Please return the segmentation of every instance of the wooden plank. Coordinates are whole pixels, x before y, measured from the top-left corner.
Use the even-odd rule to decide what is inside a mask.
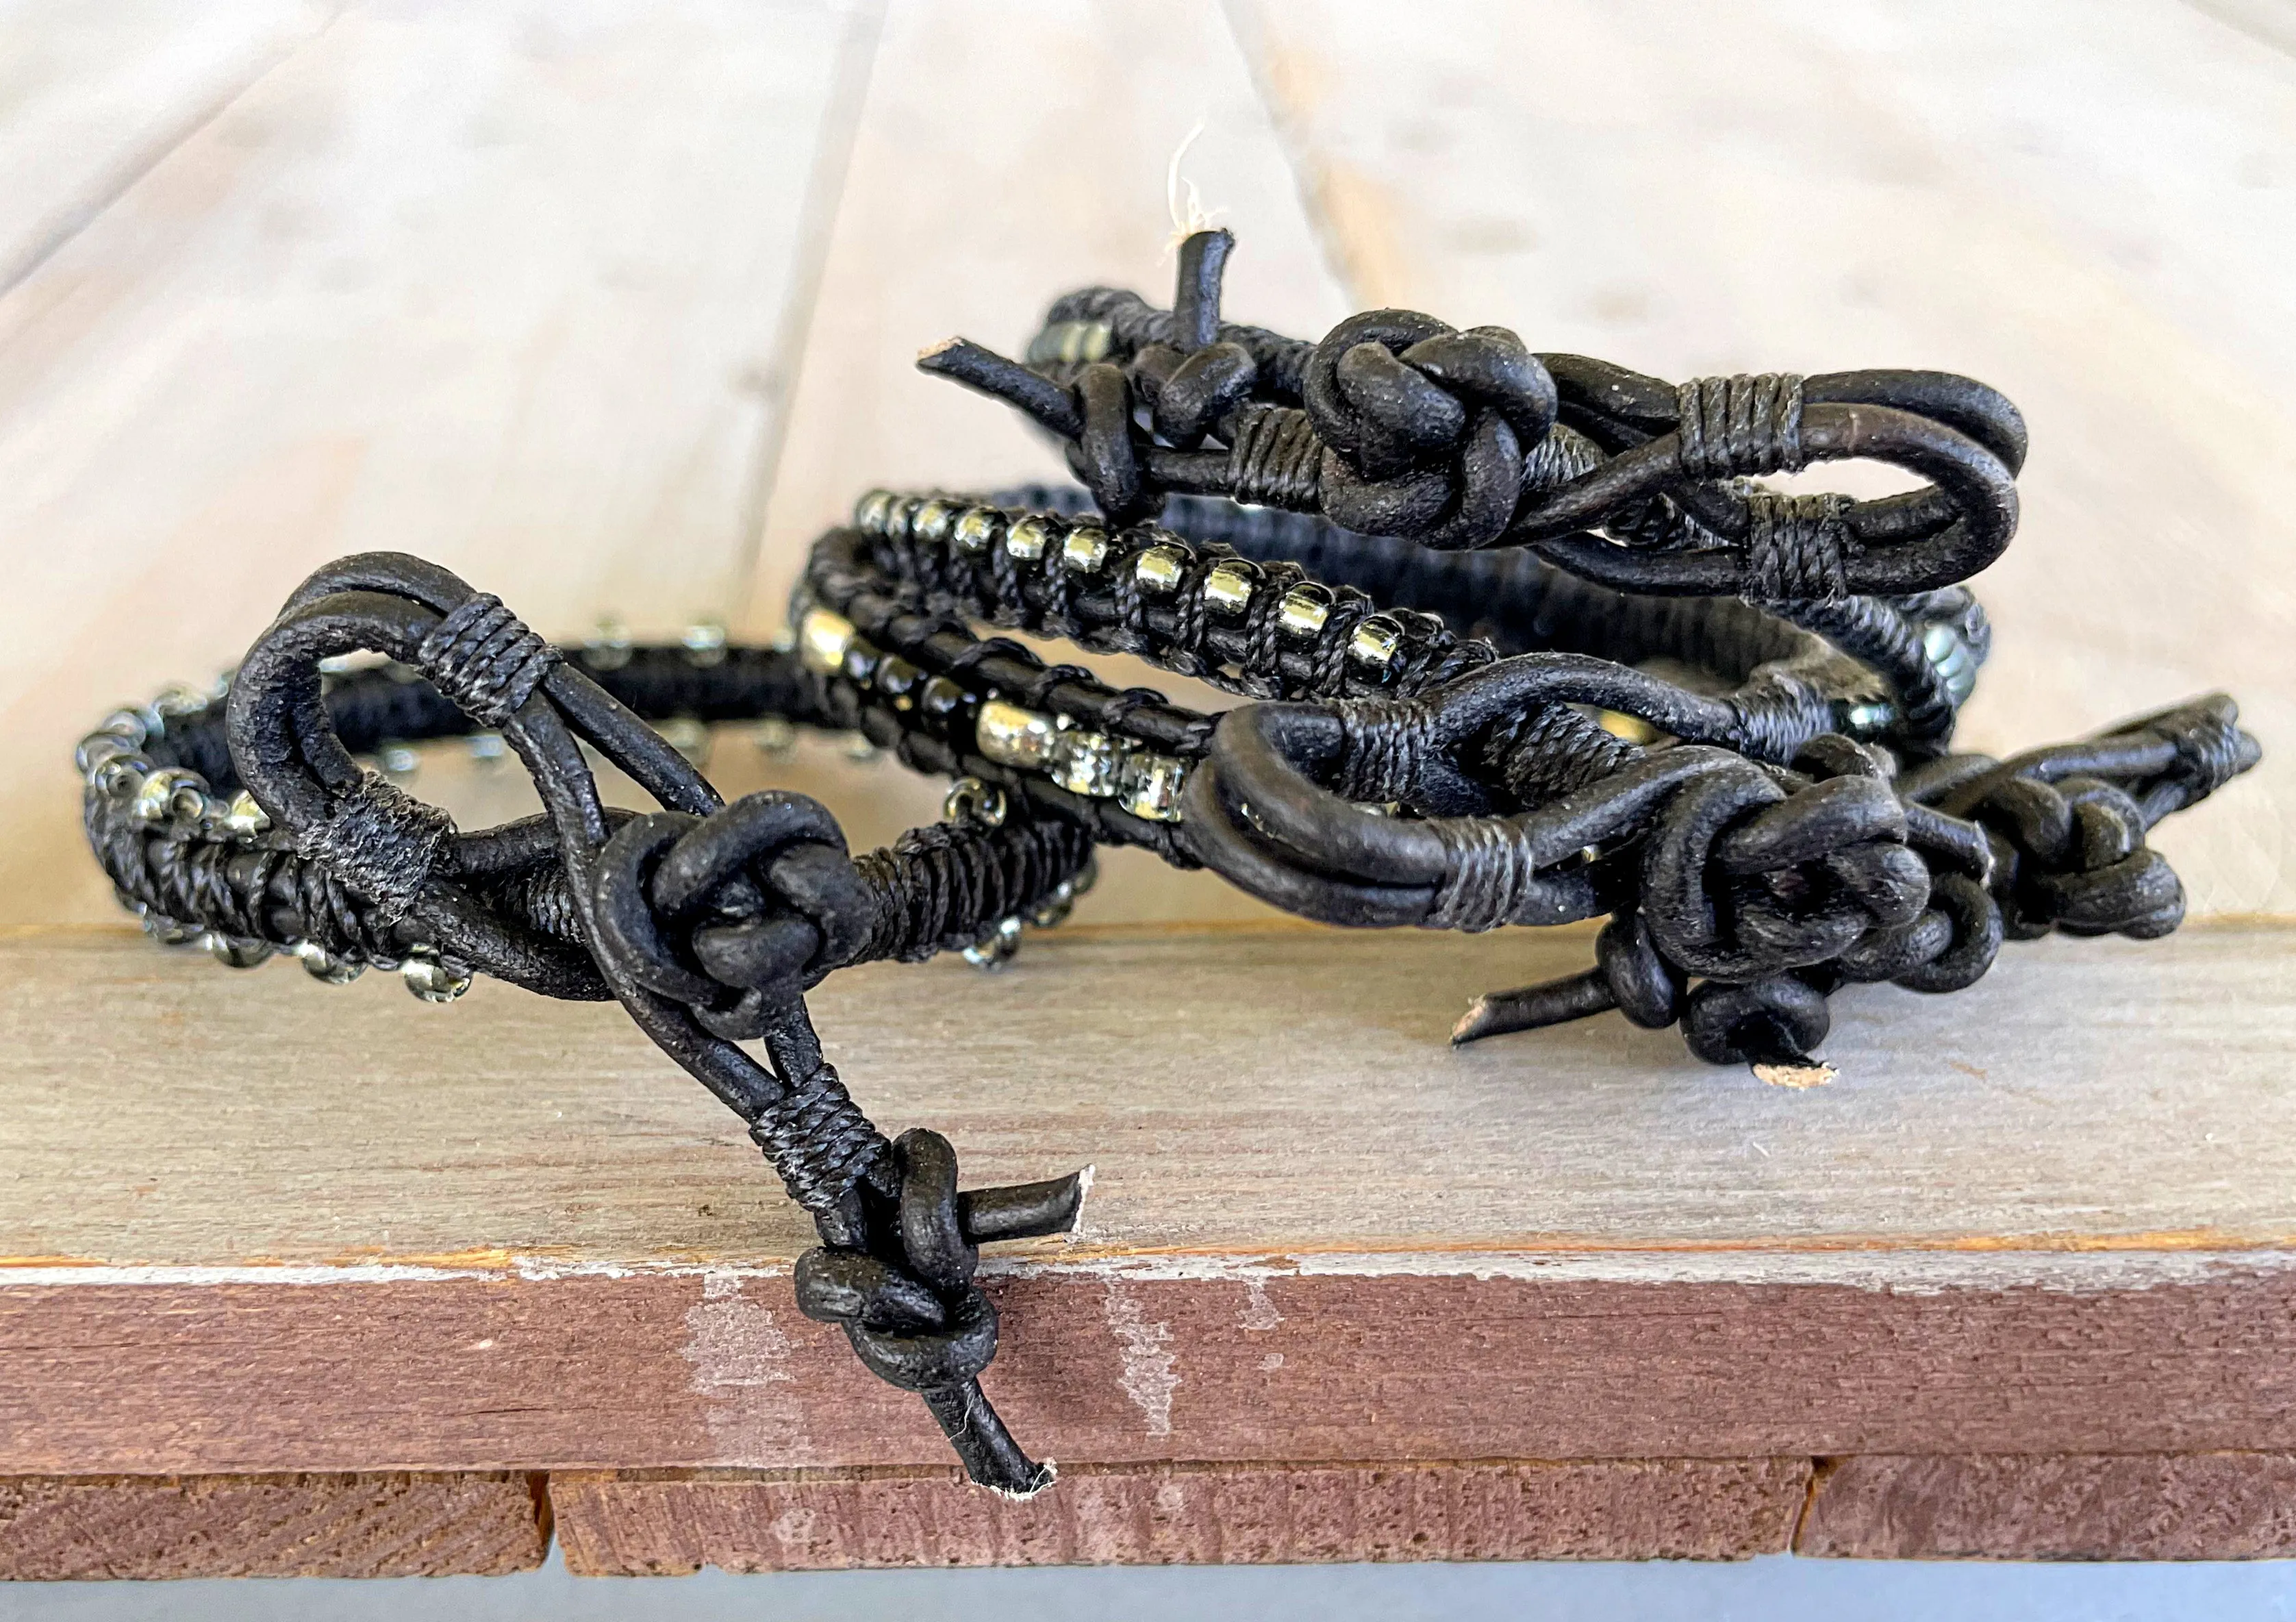
[[[1784,1551],[1807,1494],[1810,1461],[1800,1459],[1477,1462],[1415,1465],[1322,1464],[1065,1469],[1056,1491],[1019,1504],[970,1488],[952,1469],[692,1475],[559,1472],[549,1482],[558,1535],[570,1569],[583,1575],[672,1575],[711,1566],[735,1571],[970,1565],[1231,1564],[1561,1559],[1737,1559]]]
[[[300,576],[329,557],[377,547],[416,550],[500,591],[539,626],[578,636],[608,610],[657,635],[731,602],[747,569],[762,461],[783,397],[786,310],[806,283],[808,196],[839,176],[837,97],[858,94],[870,21],[834,4],[680,0],[643,10],[536,4],[351,11],[188,133],[0,301],[0,523],[12,568],[0,656],[0,750],[21,766],[0,786],[0,919],[105,918],[112,903],[78,852],[76,788],[63,762],[94,709],[234,661]]]
[[[1827,1462],[1821,1468],[1795,1543],[1796,1553],[1890,1559],[1920,1558],[2210,1560],[2284,1558],[2296,1552],[2296,1458],[2285,1453],[2220,1453],[2179,1455],[2135,1453],[2073,1456],[1959,1457],[1864,1456]]]
[[[2110,1266],[1993,1269],[1994,1285],[1942,1282],[1925,1268],[1876,1266],[1859,1282],[1814,1267],[1811,1283],[1749,1280],[1758,1265],[1697,1269],[1520,1255],[1263,1258],[1226,1269],[1091,1263],[996,1269],[987,1280],[1005,1337],[984,1386],[1014,1430],[1041,1454],[1072,1463],[1811,1456],[1857,1453],[2296,1451],[2296,1284],[2285,1267],[2208,1257],[2185,1283]],[[947,1447],[914,1400],[867,1377],[838,1334],[796,1313],[786,1273],[647,1270],[618,1277],[468,1268],[332,1270],[43,1273],[0,1283],[0,1350],[27,1378],[0,1392],[0,1471],[26,1473],[934,1465]]]
[[[1771,1090],[1611,1018],[1456,1053],[1440,1038],[1471,991],[1564,969],[1589,950],[1586,932],[1477,937],[1270,930],[1055,932],[995,980],[949,964],[836,976],[816,998],[830,1050],[880,1122],[947,1129],[980,1183],[1098,1164],[1080,1234],[1010,1247],[988,1267],[1009,1335],[988,1387],[1035,1446],[1071,1461],[1640,1458],[2296,1448],[2296,1208],[2289,1167],[2290,926],[2213,926],[2159,943],[2050,942],[2013,950],[1980,986],[1947,1000],[1877,990],[1841,998],[1831,1088]],[[441,1013],[373,978],[335,995],[282,967],[236,976],[115,933],[31,932],[0,944],[0,969],[22,993],[0,1010],[0,1356],[34,1374],[0,1392],[0,1470],[31,1472],[937,1464],[939,1442],[913,1403],[855,1370],[840,1338],[793,1313],[786,1269],[809,1238],[727,1117],[607,1009],[554,1005],[491,984]]]
[[[2284,490],[2296,462],[2296,421],[2281,383],[2296,350],[2296,270],[2285,251],[2296,195],[2275,182],[2296,126],[2296,60],[2188,7],[2112,0],[2073,31],[2046,10],[1990,6],[1912,15],[1876,0],[1699,8],[1574,0],[1453,8],[1423,27],[1362,0],[1238,5],[1246,40],[1356,301],[1514,326],[1535,349],[1595,353],[1669,378],[1743,370],[1906,365],[1956,368],[2000,385],[2024,408],[2034,433],[2019,540],[1979,584],[2000,634],[1963,738],[1996,752],[2080,735],[2112,720],[2219,687],[2234,691],[2268,750],[2264,767],[2218,802],[2159,832],[2200,911],[2296,907],[2296,755],[2269,741],[2296,737],[2296,661],[2283,562],[2296,535]],[[1536,95],[1500,92],[1490,64],[1536,75]]]
[[[0,1478],[0,1581],[258,1577],[361,1577],[502,1574],[539,1567],[549,1546],[547,1506],[537,1482],[520,1474],[386,1474],[57,1478]]]

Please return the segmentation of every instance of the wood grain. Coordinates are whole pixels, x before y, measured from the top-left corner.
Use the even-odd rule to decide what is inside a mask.
[[[0,1478],[0,1580],[135,1579],[288,1576],[354,1577],[503,1574],[540,1566],[550,1544],[547,1509],[537,1483],[521,1474],[381,1474],[78,1478]]]
[[[92,713],[176,677],[204,680],[237,656],[304,573],[335,556],[378,548],[413,550],[460,571],[554,633],[580,635],[608,610],[655,634],[726,609],[748,566],[763,458],[783,400],[786,309],[805,284],[808,193],[841,170],[816,148],[839,94],[857,95],[868,29],[835,4],[683,0],[635,12],[608,4],[352,8],[159,153],[0,301],[0,525],[10,586],[0,611],[0,748],[16,766],[0,788],[0,918],[106,918],[112,903],[81,857],[69,750]]]
[[[953,1137],[972,1182],[1099,1167],[1079,1237],[1014,1248],[1034,1260],[1518,1252],[1686,1266],[1890,1268],[1979,1282],[2065,1256],[2271,1253],[2296,1243],[2296,1091],[2284,1057],[2296,1040],[2291,926],[2221,924],[2152,943],[2053,940],[2008,946],[1987,979],[1950,999],[1858,987],[1836,998],[1833,1086],[1798,1093],[1690,1058],[1675,1033],[1637,1031],[1615,1016],[1453,1050],[1444,1036],[1473,992],[1572,971],[1591,959],[1590,932],[1055,931],[1032,935],[1010,972],[985,977],[954,959],[840,973],[815,994],[816,1023],[854,1094],[887,1129],[929,1122]],[[314,984],[289,959],[242,974],[117,930],[35,932],[0,941],[0,1255],[109,1266],[402,1264],[465,1256],[546,1267],[783,1265],[812,1239],[731,1116],[609,1007],[554,1003],[489,982],[446,1009],[419,1003],[381,973],[340,992]]]
[[[1005,1336],[984,1386],[1017,1433],[1041,1453],[1070,1463],[1804,1456],[1858,1453],[2296,1451],[2296,1274],[2219,1261],[2194,1282],[2130,1285],[2054,1273],[2021,1286],[1695,1281],[1505,1258],[1426,1255],[1343,1272],[1301,1259],[1219,1273],[1081,1264],[990,1275]],[[0,1356],[23,1375],[0,1392],[0,1473],[941,1465],[945,1445],[916,1402],[870,1378],[836,1333],[796,1313],[786,1275],[644,1272],[623,1276],[325,1277],[299,1270],[271,1282],[213,1275],[0,1282]]]
[[[652,1476],[562,1471],[550,1478],[555,1524],[570,1569],[583,1575],[668,1575],[713,1566],[734,1571],[966,1565],[1230,1564],[1559,1559],[1732,1559],[1784,1551],[1806,1496],[1810,1464],[1800,1458],[1357,1465],[1321,1464],[1065,1469],[1055,1491],[1018,1504],[969,1488],[952,1469]]]
[[[1794,1547],[1806,1555],[1892,1559],[2205,1560],[2284,1558],[2296,1552],[2296,1458],[2285,1453],[2221,1453],[2172,1455],[2136,1453],[2075,1456],[1945,1457],[1863,1456],[1826,1462],[1820,1471]]]
[[[1948,3],[1912,15],[1881,0],[1700,7],[1573,0],[1447,8],[1440,26],[1405,27],[1392,9],[1356,0],[1243,1],[1241,30],[1357,304],[1423,308],[1455,322],[1508,324],[1536,350],[1593,353],[1660,375],[1903,365],[1954,368],[1993,382],[2021,406],[2034,434],[2017,542],[1976,584],[1997,630],[1994,655],[1961,733],[1967,746],[2000,751],[2079,736],[2117,719],[2218,688],[2234,691],[2267,748],[2263,768],[2208,807],[2164,825],[2158,836],[2202,911],[2296,907],[2296,754],[2270,742],[2296,737],[2296,599],[2286,562],[2296,541],[2296,423],[2283,381],[2296,358],[2296,202],[2284,161],[2296,130],[2296,59],[2189,7],[2112,0],[2070,29],[2051,9]],[[1492,64],[1535,64],[1539,94],[1519,95]],[[1840,468],[1803,475],[1843,488]]]

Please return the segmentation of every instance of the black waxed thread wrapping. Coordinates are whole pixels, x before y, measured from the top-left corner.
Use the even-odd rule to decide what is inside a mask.
[[[2219,715],[2179,712],[2150,720],[2146,727],[2169,742],[2185,770],[2178,775],[2191,797],[2197,799],[2212,794],[2246,769],[2243,737],[2237,727]]]
[[[749,1134],[785,1182],[792,1197],[809,1212],[818,1214],[835,1207],[891,1145],[867,1119],[832,1066],[824,1064],[786,1091],[750,1124]]]
[[[1319,500],[1323,447],[1305,411],[1290,408],[1256,404],[1237,410],[1234,419],[1234,439],[1228,457],[1234,499],[1241,502],[1295,509],[1311,509]]]
[[[1544,804],[1612,774],[1640,756],[1640,748],[1566,704],[1539,706],[1494,732],[1485,754],[1516,802],[1526,808]]]
[[[1759,602],[1794,600],[1838,601],[1849,595],[1845,563],[1847,498],[1833,494],[1791,495],[1755,489],[1745,495],[1748,525],[1746,548],[1750,589],[1745,595]]]
[[[373,903],[379,920],[387,924],[401,918],[423,890],[442,844],[455,830],[447,812],[411,797],[373,771],[364,772],[356,786],[332,797],[325,817],[297,832],[296,852],[341,882],[346,888]]]
[[[1336,705],[1345,742],[1335,791],[1344,798],[1359,803],[1383,803],[1396,801],[1412,793],[1421,775],[1421,763],[1437,745],[1434,716],[1420,704],[1379,705],[1343,701]]]
[[[1685,473],[1698,479],[1799,471],[1804,464],[1800,436],[1803,399],[1802,378],[1791,374],[1761,374],[1688,380],[1677,387],[1680,462]]]
[[[1427,825],[1437,834],[1444,851],[1447,872],[1437,885],[1426,926],[1470,933],[1486,932],[1507,922],[1537,877],[1529,850],[1511,824],[1500,819],[1480,817],[1436,819]]]
[[[440,691],[484,726],[500,727],[524,705],[560,657],[554,647],[529,629],[494,595],[479,592],[443,618],[418,646],[415,663]]]

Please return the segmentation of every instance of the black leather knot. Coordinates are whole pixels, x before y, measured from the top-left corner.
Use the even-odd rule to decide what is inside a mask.
[[[979,1254],[959,1221],[956,1156],[947,1140],[928,1130],[913,1128],[896,1140],[892,1151],[899,1182],[895,1222],[900,1252],[890,1258],[859,1249],[826,1246],[809,1250],[799,1260],[795,1282],[798,1305],[808,1317],[842,1326],[861,1360],[885,1381],[916,1393],[955,1386],[977,1378],[994,1358],[997,1314],[973,1280]]]
[[[1557,396],[1545,368],[1512,332],[1494,326],[1459,331],[1431,317],[1401,309],[1367,311],[1340,323],[1310,352],[1301,376],[1302,406],[1324,447],[1320,498],[1331,520],[1359,533],[1414,535],[1429,547],[1451,549],[1486,546],[1505,533],[1522,490],[1525,454],[1544,440],[1554,423]]]
[[[1991,835],[1995,860],[1991,891],[2000,906],[2008,938],[2033,939],[2055,928],[2074,935],[2121,934],[2138,940],[2166,935],[2181,922],[2185,902],[2181,883],[2162,856],[2145,846],[2145,819],[2128,793],[2101,778],[2075,774],[2053,782],[2019,776],[1994,786],[1968,813]]]
[[[593,885],[602,952],[639,984],[691,1008],[706,1028],[732,1041],[758,1036],[800,1001],[804,991],[862,952],[878,919],[874,893],[849,858],[841,830],[825,808],[805,795],[771,791],[751,794],[706,818],[667,811],[633,819],[616,832],[600,853]]]
[[[494,595],[479,592],[446,615],[417,646],[415,665],[446,696],[484,726],[499,727],[525,704],[561,655],[527,626]]]
[[[1644,860],[1642,908],[1654,948],[1682,974],[1743,984],[1837,959],[1874,932],[1909,925],[1921,915],[1928,897],[1930,872],[1907,844],[1904,811],[1886,782],[1874,777],[1844,774],[1789,794],[1759,769],[1716,770],[1685,786],[1666,805]]]

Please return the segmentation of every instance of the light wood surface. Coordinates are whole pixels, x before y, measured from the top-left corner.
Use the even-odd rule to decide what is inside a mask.
[[[522,1471],[554,1471],[569,1557],[594,1570],[898,1561],[1708,1553],[2173,1555],[2285,1552],[2296,1518],[2291,926],[2237,916],[2296,910],[2296,656],[2290,650],[2296,341],[2296,52],[2253,6],[2112,0],[2101,7],[1837,4],[1137,3],[254,4],[221,9],[53,4],[0,17],[0,1357],[41,1376],[1,1385],[0,1571],[393,1570],[367,1531],[277,1557],[274,1532],[463,1505],[422,1569],[500,1569],[545,1536]],[[438,557],[560,636],[613,612],[646,634],[706,615],[769,631],[812,535],[872,483],[993,484],[1058,465],[1004,411],[913,372],[915,350],[956,332],[1007,348],[1071,284],[1168,281],[1167,162],[1199,122],[1185,173],[1239,238],[1231,312],[1308,334],[1352,308],[1397,301],[1660,373],[1925,364],[1972,371],[2018,399],[2035,431],[2019,542],[1979,583],[2000,634],[1964,739],[2007,750],[2223,687],[2266,741],[2265,766],[2159,834],[2207,923],[2161,943],[2042,942],[1950,1000],[1874,989],[1838,999],[1833,1087],[1780,1092],[1611,1018],[1453,1054],[1442,1038],[1468,995],[1578,967],[1588,936],[1369,937],[1286,927],[1218,881],[1117,852],[1078,921],[992,981],[950,964],[836,976],[816,1009],[837,1061],[882,1123],[948,1130],[976,1182],[1098,1165],[1084,1231],[991,1262],[1009,1337],[989,1385],[1024,1437],[1072,1464],[1073,1495],[1021,1513],[956,1491],[930,1427],[787,1299],[803,1227],[726,1117],[608,1009],[545,1005],[496,985],[442,1013],[381,981],[329,994],[283,965],[234,976],[129,937],[79,841],[70,742],[111,704],[227,664],[311,566],[375,546]],[[770,756],[726,732],[712,775],[821,795],[864,846],[935,814],[939,787],[816,741]],[[475,824],[531,804],[516,774],[434,751],[415,786]]]

